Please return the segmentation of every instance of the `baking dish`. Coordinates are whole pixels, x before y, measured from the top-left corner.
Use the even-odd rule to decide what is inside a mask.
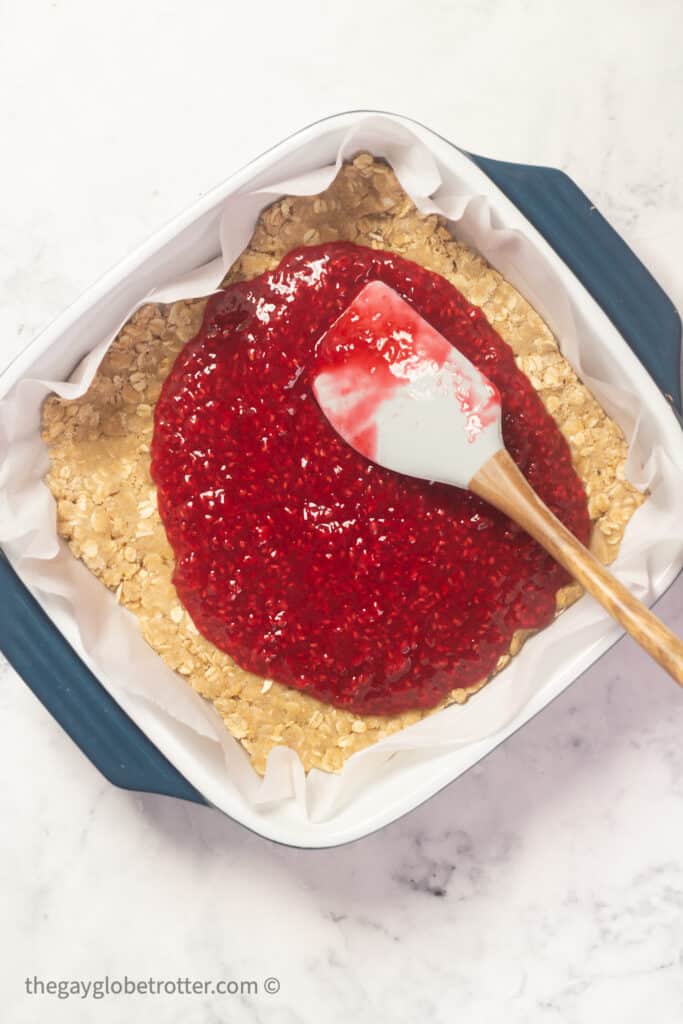
[[[674,309],[653,280],[575,186],[560,172],[510,165],[471,156],[481,172],[481,187],[504,204],[506,192],[520,213],[545,236],[548,260],[561,257],[594,296],[585,296],[585,314],[601,318],[600,306],[677,404],[680,325]],[[11,613],[4,616],[0,641],[10,660],[105,775],[119,785],[199,800],[204,799],[157,750],[122,711],[72,651],[5,562],[3,566],[3,602]],[[183,272],[216,255],[211,226],[225,197],[238,189],[257,186],[260,177],[276,165],[283,178],[306,147],[331,155],[347,128],[369,112],[354,112],[325,120],[290,138],[239,172],[172,224],[88,292],[80,302],[49,328],[1,377],[0,394],[29,373],[38,358],[59,361],[59,341],[68,335],[86,352],[96,327],[115,322],[131,303],[172,273]],[[330,845],[363,835],[410,809],[465,770],[504,736],[499,736],[464,756],[443,755],[438,768],[416,769],[410,791],[387,793],[381,808],[363,805],[362,797],[350,814],[330,827],[287,821],[252,820],[243,815],[239,820],[272,838],[301,845]],[[621,372],[632,380],[645,399],[670,450],[682,446],[681,435],[669,407],[612,327],[608,329]],[[505,733],[512,732],[558,693],[618,636],[617,627],[589,646],[567,672],[560,672]],[[455,151],[450,144],[412,122],[444,160]],[[658,580],[658,593],[672,580],[676,566]]]

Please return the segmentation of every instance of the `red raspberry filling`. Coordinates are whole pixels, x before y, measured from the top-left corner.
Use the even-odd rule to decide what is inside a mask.
[[[491,673],[517,629],[540,629],[553,619],[556,593],[570,578],[531,538],[505,517],[469,492],[399,476],[362,458],[334,432],[317,405],[310,388],[318,340],[369,280],[381,280],[394,289],[493,381],[501,395],[505,445],[535,489],[560,519],[585,543],[590,526],[584,489],[572,466],[568,445],[504,342],[472,304],[444,279],[396,255],[343,242],[295,250],[273,271],[231,286],[209,300],[200,332],[179,354],[156,406],[151,460],[161,516],[176,559],[174,586],[200,632],[245,669],[308,692],[327,703],[363,714],[388,714],[435,705],[454,688],[474,684]]]

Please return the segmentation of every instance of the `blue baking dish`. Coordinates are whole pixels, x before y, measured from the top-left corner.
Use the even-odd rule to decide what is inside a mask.
[[[572,180],[559,170],[499,161],[469,153],[464,154],[479,167],[540,233],[604,311],[680,417],[682,412],[680,379],[681,321],[673,304],[641,262]],[[5,557],[0,557],[0,649],[33,692],[89,759],[111,783],[125,789],[161,794],[206,804],[203,796],[185,779],[114,700],[65,639],[28,590]]]

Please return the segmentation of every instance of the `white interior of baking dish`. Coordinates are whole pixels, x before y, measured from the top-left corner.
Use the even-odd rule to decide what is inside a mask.
[[[483,253],[530,301],[557,334],[565,354],[630,437],[637,426],[628,472],[639,485],[655,480],[657,488],[630,525],[615,571],[642,597],[652,602],[671,583],[683,564],[683,538],[678,537],[676,510],[683,488],[683,434],[664,398],[609,320],[539,234],[471,161],[426,129],[399,118],[379,118],[361,112],[334,117],[304,130],[260,157],[182,215],[99,282],[28,347],[0,378],[0,395],[8,394],[0,427],[11,444],[0,456],[0,539],[10,560],[57,626],[128,714],[206,798],[247,826],[271,838],[303,846],[327,846],[357,838],[402,815],[461,774],[553,699],[618,638],[621,631],[586,597],[526,646],[519,656],[467,706],[448,709],[350,759],[340,778],[313,771],[306,780],[289,750],[274,751],[265,784],[250,770],[244,753],[220,725],[220,742],[216,741],[216,713],[162,663],[143,641],[132,616],[118,608],[116,629],[102,628],[102,620],[87,612],[112,595],[61,544],[48,552],[44,543],[17,530],[16,480],[25,473],[22,501],[30,497],[31,508],[51,508],[52,498],[38,479],[47,465],[36,465],[35,440],[43,391],[35,380],[67,381],[77,364],[112,332],[150,292],[186,275],[184,295],[204,293],[222,274],[222,264],[203,267],[220,254],[222,229],[224,256],[241,250],[262,207],[315,171],[333,164],[345,142],[350,153],[367,148],[399,165],[422,209],[446,209],[454,220],[456,236]],[[24,413],[21,427],[8,425],[9,402],[20,400]],[[47,587],[35,565],[50,559],[52,583]],[[427,150],[439,174],[432,181],[430,165],[419,165],[419,153]],[[82,597],[75,614],[64,595],[74,587]],[[145,678],[158,677],[164,696],[146,688]],[[523,259],[516,250],[515,237],[525,239]]]

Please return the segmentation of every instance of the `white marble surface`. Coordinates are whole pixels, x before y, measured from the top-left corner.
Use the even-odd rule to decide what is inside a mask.
[[[278,1022],[477,1022],[589,1024],[598,1021],[678,1023],[683,1017],[683,708],[681,696],[630,642],[623,641],[566,694],[469,774],[419,810],[375,836],[338,851],[304,853],[270,846],[211,810],[115,790],[100,778],[5,664],[0,679],[0,863],[2,1020],[10,1024],[40,1021]],[[6,0],[0,37],[0,362],[4,362],[103,271],[206,189],[267,145],[317,117],[349,107],[379,107],[413,115],[475,153],[563,167],[579,182],[650,267],[681,308],[683,101],[682,10],[679,2],[600,4],[521,0],[386,2],[228,4],[122,0],[109,6],[78,0]],[[281,979],[280,993],[254,996],[113,996],[98,1001],[27,996],[24,978],[121,978]],[[659,603],[663,618],[683,634],[683,579]]]

